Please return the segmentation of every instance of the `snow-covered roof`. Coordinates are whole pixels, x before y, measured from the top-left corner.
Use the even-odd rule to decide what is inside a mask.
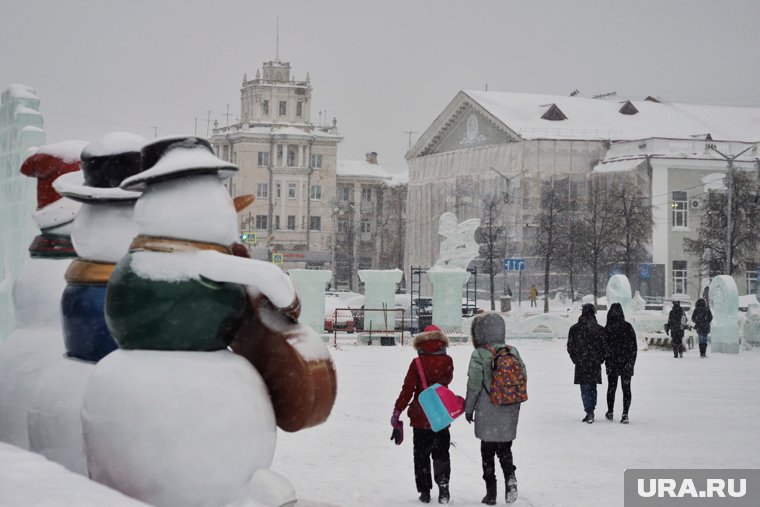
[[[26,85],[20,84],[12,84],[8,86],[9,95],[15,98],[28,99],[39,99],[39,97],[34,89]]]
[[[658,137],[687,139],[708,134],[715,140],[731,140],[753,142],[760,140],[760,108],[718,106],[657,102],[649,100],[629,101],[637,111],[634,115],[619,112],[628,101],[519,93],[464,90],[463,93],[524,139],[540,139],[631,140]],[[555,121],[542,118],[553,104],[567,117],[563,120]]]
[[[386,180],[391,180],[392,176],[378,164],[372,164],[366,161],[346,160],[338,160],[336,172],[337,176],[368,177],[373,177]]]
[[[325,132],[319,127],[312,127],[311,125],[303,124],[301,125],[284,125],[280,126],[276,125],[271,126],[265,125],[253,127],[245,126],[241,128],[232,127],[224,129],[215,129],[214,137],[223,136],[226,134],[232,135],[241,133],[259,135],[279,135],[306,136],[320,138],[342,139],[341,135]]]

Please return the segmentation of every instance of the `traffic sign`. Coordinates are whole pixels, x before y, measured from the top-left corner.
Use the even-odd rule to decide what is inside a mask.
[[[245,231],[241,232],[240,237],[242,242],[251,245],[255,245],[257,240],[256,233],[257,232],[252,232]]]
[[[521,271],[525,269],[525,258],[504,258],[504,270],[516,270]]]
[[[283,264],[284,260],[284,255],[281,253],[273,253],[272,256],[272,262],[276,264]]]

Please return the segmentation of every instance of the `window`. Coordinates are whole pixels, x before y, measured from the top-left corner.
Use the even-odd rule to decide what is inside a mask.
[[[683,295],[687,294],[687,261],[678,261],[674,260],[672,263],[672,288],[673,286],[672,294],[677,295]]]
[[[321,200],[321,185],[312,185],[311,188],[311,192],[310,196],[312,200]]]
[[[280,101],[279,104],[279,115],[282,116],[286,116],[287,114],[287,105],[286,101]]]
[[[261,167],[265,167],[269,165],[269,152],[265,152],[259,151],[258,154],[258,166]]]
[[[321,229],[321,217],[317,216],[311,216],[309,220],[310,220],[309,228],[313,231],[320,231]]]
[[[322,164],[323,156],[320,154],[312,154],[311,157],[311,167],[314,168],[322,168]]]
[[[279,230],[280,230],[280,216],[278,215],[277,214],[274,218],[274,229]]]
[[[369,220],[362,220],[361,225],[361,232],[364,233],[368,233],[371,231],[371,227],[370,222]]]
[[[269,100],[263,100],[262,105],[262,114],[265,115],[269,115]]]
[[[688,204],[687,197],[687,193],[682,191],[672,192],[672,227],[686,228],[688,226],[687,217]]]
[[[337,226],[338,224],[338,232],[343,233],[347,232],[348,228],[348,224],[347,220],[339,220]]]
[[[362,187],[362,201],[365,202],[370,202],[371,200],[371,194],[372,196],[371,188],[364,187],[363,189]]]
[[[287,167],[294,167],[295,165],[296,155],[296,151],[295,147],[288,147],[287,156]]]
[[[760,287],[760,278],[758,278],[760,275],[760,264],[749,264],[746,273],[746,280],[747,294],[758,294]]]
[[[296,221],[296,217],[293,215],[288,215],[287,220],[287,229],[290,230],[295,230]]]
[[[255,220],[255,228],[258,229],[267,229],[268,225],[268,216],[266,215],[256,215]]]
[[[296,197],[296,188],[297,188],[295,183],[288,183],[288,199],[295,199]]]
[[[303,102],[299,101],[297,104],[296,116],[298,117],[302,117],[303,115]]]
[[[229,161],[230,146],[226,145],[223,148],[223,155],[222,157],[224,161]]]
[[[261,183],[257,184],[257,191],[256,196],[259,198],[268,198],[268,184],[266,183]]]
[[[278,198],[282,197],[281,196],[281,183],[276,183],[276,192],[275,196]]]
[[[338,200],[343,201],[349,201],[350,199],[350,187],[344,186],[340,186],[342,187],[338,187],[337,191],[338,195]]]

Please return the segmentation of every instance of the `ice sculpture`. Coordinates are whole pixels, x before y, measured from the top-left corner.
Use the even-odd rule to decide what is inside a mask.
[[[709,287],[710,302],[714,319],[711,326],[710,339],[712,352],[733,353],[738,353],[740,341],[738,322],[738,291],[734,279],[728,275],[720,275],[713,278]]]
[[[3,91],[0,104],[0,342],[10,333],[14,326],[14,314],[12,292],[14,278],[24,262],[28,257],[27,246],[37,232],[33,220],[35,183],[18,172],[19,168],[26,157],[34,152],[35,148],[44,144],[43,117],[39,111],[40,100],[33,88],[15,83]]]
[[[441,268],[466,270],[469,264],[478,254],[479,245],[474,238],[475,231],[480,225],[480,219],[471,219],[458,223],[456,215],[447,211],[439,219],[439,226],[438,233],[445,237],[440,246],[438,259],[432,268]]]
[[[748,305],[747,313],[743,327],[743,335],[745,344],[748,344],[754,347],[760,346],[760,304],[754,303]]]
[[[395,297],[396,285],[400,282],[403,272],[397,269],[391,270],[358,270],[359,279],[364,283],[365,309],[393,309],[395,304]],[[364,331],[377,330],[393,330],[395,323],[395,314],[392,310],[388,312],[378,311],[364,311]]]
[[[325,287],[332,275],[332,271],[327,270],[290,269],[288,273],[292,279],[300,295],[302,308],[301,312],[300,321],[308,325],[320,333],[324,331],[325,307]]]
[[[615,303],[620,303],[627,319],[632,313],[632,293],[630,283],[627,277],[622,274],[615,274],[608,281],[606,291],[606,295],[608,308]]]
[[[469,272],[459,269],[432,268],[426,273],[432,284],[432,323],[446,332],[460,332],[462,328],[462,289],[470,276]]]
[[[631,309],[634,313],[643,312],[646,308],[646,303],[645,299],[641,296],[640,291],[636,290],[633,299],[631,303]]]

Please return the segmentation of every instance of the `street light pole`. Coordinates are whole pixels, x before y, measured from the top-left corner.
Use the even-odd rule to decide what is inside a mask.
[[[505,180],[506,186],[506,190],[504,196],[504,201],[506,205],[509,202],[510,186],[512,178],[513,179],[524,174],[524,171],[510,177],[507,176],[496,169],[490,165],[490,169],[496,173]],[[508,240],[507,220],[504,224],[505,244],[505,258]],[[505,268],[504,273],[504,294],[507,295],[507,274]],[[518,293],[518,300],[520,296]]]
[[[728,173],[726,179],[727,207],[726,250],[726,257],[725,274],[731,276],[732,268],[732,204],[733,182],[733,161],[752,148],[748,147],[736,155],[731,156],[723,154],[713,145],[709,143],[708,147],[725,159],[728,163]]]

